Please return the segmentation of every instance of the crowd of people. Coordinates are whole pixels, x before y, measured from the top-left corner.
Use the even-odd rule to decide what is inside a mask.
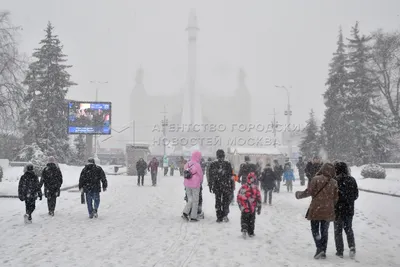
[[[283,167],[276,159],[272,164],[267,164],[262,170],[259,165],[252,163],[249,157],[245,156],[245,162],[241,164],[237,176],[230,162],[225,159],[225,152],[221,149],[216,152],[216,161],[209,158],[206,162],[199,151],[194,151],[189,162],[182,159],[179,168],[180,174],[184,177],[185,197],[186,203],[182,212],[182,218],[192,222],[196,222],[205,217],[202,209],[203,197],[203,181],[206,176],[209,189],[215,196],[216,223],[229,222],[230,205],[235,200],[235,182],[241,185],[236,197],[236,201],[241,212],[240,226],[243,237],[254,237],[256,216],[261,214],[262,203],[272,205],[273,193],[279,193],[281,180],[286,184],[287,192],[292,193],[295,179],[294,170],[290,161],[286,160]],[[315,259],[326,259],[327,244],[330,222],[334,221],[334,231],[337,257],[343,257],[344,252],[343,231],[346,232],[350,256],[354,257],[356,252],[354,234],[352,225],[354,213],[354,204],[358,197],[358,189],[356,181],[351,175],[348,167],[345,162],[322,162],[319,157],[315,157],[307,163],[300,157],[296,165],[298,170],[301,185],[307,187],[302,191],[297,191],[295,195],[297,199],[311,197],[311,202],[304,218],[310,221],[311,231],[316,247]],[[26,212],[24,216],[26,223],[31,223],[36,200],[42,200],[42,189],[44,185],[44,195],[47,199],[49,215],[54,217],[57,199],[60,195],[63,178],[61,171],[55,161],[54,157],[50,157],[47,166],[43,169],[40,181],[31,163],[27,165],[19,183],[18,192],[19,199],[25,202]],[[103,169],[95,163],[94,159],[90,158],[87,165],[82,170],[79,181],[79,191],[85,195],[89,218],[97,218],[100,201],[100,191],[107,191],[107,180]],[[138,186],[144,185],[144,177],[146,170],[151,172],[152,185],[156,187],[159,162],[155,157],[147,164],[141,157],[136,165],[138,176]],[[305,176],[309,180],[306,185]],[[260,191],[264,192],[264,198]]]
[[[354,258],[356,252],[354,234],[352,224],[354,213],[354,204],[358,196],[358,189],[356,181],[350,174],[348,166],[343,162],[323,163],[320,157],[316,156],[306,164],[301,156],[296,164],[298,171],[301,185],[307,188],[303,191],[298,191],[295,195],[297,199],[309,197],[312,199],[305,218],[310,221],[311,231],[316,247],[315,259],[322,259],[326,258],[329,225],[332,220],[334,222],[336,251],[337,256],[343,258],[344,249],[343,236],[343,229],[347,236],[350,257]],[[262,170],[246,156],[237,176],[232,169],[231,163],[226,160],[224,150],[217,150],[217,159],[205,165],[208,185],[211,193],[214,193],[217,222],[229,222],[229,210],[235,191],[235,181],[239,182],[241,186],[238,192],[236,199],[241,212],[241,230],[243,237],[254,237],[256,214],[261,215],[262,203],[272,205],[272,198],[273,192],[280,193],[280,182],[283,180],[289,193],[293,192],[293,183],[295,179],[294,170],[290,161],[285,161],[283,168],[276,159],[272,167],[269,163]],[[184,184],[187,195],[187,202],[183,210],[182,218],[195,222],[199,220],[198,208],[200,204],[200,199],[203,180],[204,169],[201,164],[201,155],[200,151],[194,151],[190,161],[185,164],[182,172],[190,174],[185,176]],[[305,176],[309,180],[306,187]],[[262,200],[261,191],[265,192]]]

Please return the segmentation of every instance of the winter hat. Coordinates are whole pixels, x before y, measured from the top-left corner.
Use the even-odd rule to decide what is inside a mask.
[[[88,161],[88,163],[93,164],[95,164],[95,162],[94,158],[89,158]]]
[[[216,153],[217,158],[220,159],[224,159],[225,158],[225,154],[224,150],[220,149],[218,149]]]
[[[324,163],[321,168],[318,172],[317,175],[321,175],[321,174],[329,178],[334,178],[336,175],[335,167],[330,163]]]
[[[33,171],[34,169],[34,167],[32,163],[28,163],[26,166],[26,171]]]
[[[246,161],[250,161],[250,157],[249,156],[245,156],[244,160]]]
[[[347,164],[344,162],[337,162],[334,164],[336,175],[342,175],[340,174],[349,175],[349,172]]]
[[[52,156],[51,155],[48,159],[48,163],[55,163],[55,158]]]
[[[256,176],[254,172],[252,172],[248,174],[247,179],[247,183],[249,184],[253,184],[255,182],[256,178]]]

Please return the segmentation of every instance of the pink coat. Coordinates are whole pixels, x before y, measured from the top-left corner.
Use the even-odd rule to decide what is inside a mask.
[[[200,151],[194,151],[192,154],[191,160],[187,163],[185,164],[184,169],[189,169],[189,165],[192,173],[192,178],[188,179],[184,179],[184,186],[190,188],[200,188],[201,185],[203,181],[203,174],[200,162],[202,156]]]

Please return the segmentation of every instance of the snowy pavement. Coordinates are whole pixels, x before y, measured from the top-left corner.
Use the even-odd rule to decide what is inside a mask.
[[[158,187],[150,187],[150,177],[145,177],[145,187],[136,187],[136,178],[123,176],[109,176],[109,190],[101,194],[101,202],[98,219],[89,220],[87,216],[86,205],[80,204],[80,194],[76,192],[63,192],[58,200],[55,218],[48,217],[46,201],[37,202],[37,208],[33,215],[33,224],[27,225],[23,224],[24,204],[17,199],[1,199],[0,218],[0,230],[2,234],[0,250],[0,267],[35,266],[76,266],[151,266],[155,267],[168,266],[174,267],[183,266],[302,266],[400,266],[400,225],[398,221],[400,217],[399,199],[391,197],[360,192],[360,197],[356,204],[356,213],[354,224],[357,248],[357,261],[353,261],[346,255],[344,259],[336,258],[333,237],[333,227],[331,223],[327,259],[317,261],[313,259],[315,250],[308,221],[303,218],[310,200],[296,200],[293,194],[285,192],[283,186],[280,194],[273,194],[273,206],[263,206],[262,214],[256,220],[256,238],[243,240],[240,233],[240,212],[236,205],[231,207],[230,222],[219,224],[215,223],[214,198],[208,191],[208,186],[204,188],[204,203],[205,219],[197,223],[188,223],[179,218],[185,203],[182,177],[159,177]],[[301,186],[295,186],[296,191]]]

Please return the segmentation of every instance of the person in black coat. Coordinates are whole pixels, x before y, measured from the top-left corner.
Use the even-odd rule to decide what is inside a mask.
[[[136,164],[136,167],[138,175],[138,186],[140,186],[140,177],[141,179],[141,184],[143,187],[144,183],[144,177],[147,167],[148,167],[146,162],[145,162],[143,158],[140,158]]]
[[[256,164],[250,162],[250,158],[249,156],[245,156],[245,162],[242,164],[241,164],[238,175],[239,180],[239,184],[240,183],[243,185],[247,183],[247,177],[249,173],[254,172],[258,177],[259,173],[257,170],[257,168]]]
[[[282,176],[284,172],[283,169],[282,165],[279,164],[278,160],[274,160],[274,164],[273,169],[275,173],[277,176],[275,191],[275,192],[279,193],[280,191],[280,184],[282,180]]]
[[[336,220],[334,223],[335,235],[335,242],[337,251],[336,256],[343,257],[344,246],[343,242],[343,238],[342,234],[344,229],[347,236],[348,245],[350,250],[350,257],[354,257],[356,252],[354,234],[352,224],[354,213],[354,204],[358,197],[359,193],[357,183],[353,177],[349,175],[349,172],[347,164],[343,162],[336,162],[335,165],[336,175],[335,179],[337,180],[338,186],[339,195],[339,199],[335,206],[335,210]]]
[[[296,164],[297,169],[298,169],[300,181],[302,186],[306,185],[305,184],[305,169],[306,165],[305,162],[304,162],[302,157],[300,157],[299,156],[298,161]]]
[[[278,176],[272,169],[271,164],[268,163],[264,169],[261,175],[261,188],[263,189],[264,193],[264,203],[267,203],[267,194],[268,196],[268,200],[270,206],[272,203],[272,193],[274,189],[276,186],[276,181],[278,180]]]
[[[305,172],[306,176],[308,179],[308,184],[310,183],[312,178],[316,175],[321,168],[323,164],[323,163],[319,157],[318,156],[314,156],[312,161],[309,161],[306,166],[305,168]]]
[[[57,165],[56,165],[54,157],[49,157],[49,162],[42,172],[40,184],[40,189],[44,184],[44,193],[47,200],[49,215],[54,217],[54,212],[55,210],[57,197],[61,196],[60,195],[60,190],[63,183],[63,177],[61,171]]]
[[[26,222],[32,223],[32,214],[35,209],[35,203],[38,196],[41,201],[42,199],[42,192],[41,192],[39,180],[37,176],[34,172],[34,166],[31,164],[27,164],[24,175],[20,179],[18,189],[18,196],[21,201],[25,201],[26,213],[24,216]]]
[[[103,191],[106,191],[108,186],[107,180],[103,169],[95,164],[95,160],[93,158],[89,158],[88,163],[84,168],[81,173],[79,183],[79,191],[86,193],[86,200],[90,219],[94,217],[97,218],[98,216],[98,210],[100,202],[101,182],[102,184]],[[93,201],[94,203],[94,209],[93,206]]]
[[[218,223],[223,222],[228,222],[229,207],[231,202],[234,184],[234,180],[232,178],[233,171],[232,168],[231,163],[225,160],[225,153],[222,149],[218,149],[216,153],[217,159],[210,164],[209,173],[209,186],[210,192],[215,194],[215,204],[217,220]]]

